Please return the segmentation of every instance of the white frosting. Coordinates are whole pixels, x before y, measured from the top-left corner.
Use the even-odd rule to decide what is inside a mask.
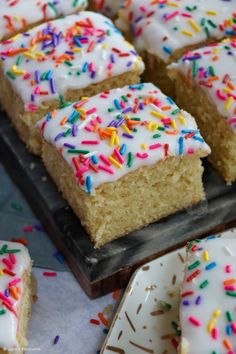
[[[116,17],[118,13],[118,11],[121,5],[124,1],[125,0],[92,0],[96,9],[101,12],[105,15],[112,18]]]
[[[15,259],[11,260],[11,253],[6,253],[0,254],[0,313],[5,312],[5,313],[0,315],[0,348],[11,349],[16,349],[19,345],[17,340],[18,320],[17,314],[19,313],[19,309],[21,304],[21,297],[17,300],[13,297],[11,293],[6,297],[10,303],[16,314],[9,310],[3,303],[2,294],[6,295],[6,289],[9,289],[9,283],[16,281],[15,285],[11,285],[13,289],[19,288],[22,295],[24,286],[22,279],[22,277],[25,271],[28,270],[31,264],[30,258],[27,250],[22,244],[4,241],[0,241],[0,250],[2,250],[2,246],[7,245],[7,250],[20,250],[20,252],[12,253],[12,254]],[[11,275],[4,273],[4,269],[14,273],[16,275]],[[6,263],[3,261],[6,260]]]
[[[78,0],[77,2],[74,0],[56,0],[52,1],[44,0],[0,0],[0,7],[1,11],[0,18],[0,41],[8,37],[8,38],[12,36],[19,31],[21,31],[27,26],[33,25],[38,22],[44,21],[45,22],[52,19],[62,16],[68,15],[75,12],[86,8],[87,4],[87,0]]]
[[[111,21],[102,15],[91,12],[80,12],[80,13],[39,26],[31,30],[25,35],[18,35],[15,40],[6,42],[0,45],[0,54],[3,59],[2,64],[4,71],[8,76],[14,88],[20,96],[25,104],[26,110],[34,111],[43,102],[54,99],[59,99],[59,95],[63,95],[70,89],[81,89],[126,72],[138,72],[139,75],[144,71],[144,66],[142,61],[133,48],[123,37],[120,33],[114,26]],[[50,35],[49,38],[34,44],[34,42],[42,32]],[[22,47],[26,47],[28,49],[20,56],[18,52]],[[43,74],[50,75],[46,79],[42,79]],[[51,89],[51,83],[53,83],[54,90]],[[17,51],[15,55],[12,54]]]
[[[204,91],[209,95],[211,99],[216,106],[220,114],[227,119],[228,123],[236,133],[236,41],[227,39],[221,43],[201,48],[195,51],[188,53],[179,60],[178,63],[170,64],[169,69],[176,69],[187,77],[191,77],[195,83],[199,84]]]
[[[151,165],[170,156],[193,154],[197,151],[202,150],[202,155],[208,154],[210,150],[200,135],[193,117],[184,111],[180,110],[172,100],[163,94],[151,83],[111,90],[110,93],[100,94],[55,112],[52,119],[50,114],[40,121],[38,125],[43,132],[44,139],[60,151],[67,162],[77,175],[80,187],[88,192],[94,191],[96,187],[106,182],[113,182],[126,174],[143,166]],[[83,155],[85,161],[79,162],[80,166],[78,174],[72,157],[80,159]],[[71,115],[76,116],[78,112],[83,116],[75,122],[70,120]],[[98,173],[94,172],[89,166],[91,159],[94,166],[98,169]],[[113,173],[99,169],[101,165],[109,168]],[[105,156],[106,160],[113,156],[113,161],[106,163],[101,155]],[[105,133],[110,133],[113,125],[114,135],[106,137]],[[121,156],[114,151],[121,148]],[[137,118],[139,124],[132,125]],[[83,152],[72,153],[76,150],[83,150]],[[190,132],[194,132],[192,137],[188,136]],[[69,120],[63,125],[64,118]],[[132,155],[132,164],[128,164]],[[132,127],[138,129],[132,132]],[[131,131],[126,131],[127,126]],[[95,162],[91,156],[95,156]],[[100,139],[101,135],[104,139]]]
[[[235,353],[236,343],[236,297],[232,296],[236,294],[236,255],[236,240],[216,238],[204,241],[196,244],[198,250],[187,252],[187,258],[184,279],[181,292],[182,299],[180,307],[180,316],[183,344],[188,346],[188,354],[210,353],[225,354]],[[225,340],[232,345],[232,350],[230,348]],[[191,279],[195,272],[195,279]],[[187,269],[190,265],[193,269]],[[196,272],[200,272],[197,276],[196,277]],[[193,292],[189,296],[188,292]],[[200,262],[199,265],[194,262]],[[228,281],[232,278],[232,282]],[[229,283],[233,285],[226,285]],[[228,318],[228,311],[230,315]]]
[[[158,56],[167,62],[172,54],[177,50],[186,46],[196,44],[206,40],[208,36],[219,39],[223,38],[230,33],[236,35],[235,26],[233,19],[233,15],[236,9],[234,0],[224,1],[226,0],[177,0],[169,1],[137,0],[127,0],[123,9],[120,13],[120,19],[118,23],[120,27],[125,28],[128,22],[131,27],[135,45],[138,51],[145,50],[150,53]],[[225,20],[229,20],[229,24],[222,29]]]

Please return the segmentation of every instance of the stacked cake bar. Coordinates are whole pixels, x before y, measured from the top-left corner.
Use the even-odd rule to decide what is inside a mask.
[[[85,98],[60,110],[55,110],[47,115],[38,123],[44,139],[43,154],[43,159],[48,171],[78,216],[97,247],[177,211],[194,204],[205,198],[201,179],[203,170],[200,158],[205,156],[209,153],[209,149],[201,136],[194,120],[189,114],[177,107],[173,101],[152,84],[140,84],[107,91],[90,98]]]
[[[196,1],[182,0],[165,1],[161,0],[127,0],[120,12],[119,26],[131,36],[136,47],[144,59],[147,69],[144,76],[145,80],[150,80],[156,84],[165,92],[170,95],[173,95],[173,88],[172,83],[166,72],[166,68],[167,64],[177,59],[189,49],[198,47],[204,43],[211,42],[232,35],[236,34],[235,24],[236,12],[235,1],[231,0],[227,1],[223,0],[194,0]]]
[[[209,159],[227,182],[231,183],[236,180],[236,39],[227,39],[220,43],[211,45],[194,51],[189,52],[182,57],[177,64],[170,65],[170,74],[175,81],[176,99],[179,105],[190,112],[195,117],[203,135],[207,142],[212,147],[212,152]]]
[[[0,41],[5,40],[11,37],[20,32],[24,32],[30,28],[36,25],[58,17],[68,15],[77,12],[86,8],[87,4],[87,0],[58,0],[54,1],[44,0],[36,1],[38,0],[0,0],[0,6],[1,10],[0,17]]]
[[[24,353],[27,345],[26,334],[31,313],[32,300],[34,292],[31,271],[31,261],[27,249],[21,244],[10,242],[0,241],[0,353],[7,353],[11,354],[18,353]]]
[[[83,96],[92,95],[104,90],[129,84],[139,83],[139,75],[144,71],[144,65],[132,46],[125,40],[109,19],[102,15],[91,12],[80,12],[79,14],[73,15],[38,26],[28,32],[11,39],[0,44],[0,75],[2,86],[0,93],[0,102],[17,129],[20,136],[32,152],[39,154],[41,147],[34,128],[35,123],[48,112],[64,104],[68,101],[74,101]]]
[[[218,354],[231,354],[235,353],[236,343],[236,316],[235,309],[236,287],[236,240],[224,238],[209,238],[206,240],[193,242],[188,245],[184,279],[181,291],[180,320],[182,335],[179,350],[179,354],[197,354],[201,353]]]

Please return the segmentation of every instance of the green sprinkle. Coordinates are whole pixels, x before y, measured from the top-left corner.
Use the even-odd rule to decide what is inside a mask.
[[[122,96],[122,100],[125,102],[128,102],[128,98],[126,96]]]
[[[72,4],[73,7],[76,7],[79,1],[80,0],[74,0]]]
[[[202,18],[200,22],[201,27],[202,26],[205,26],[206,20],[205,18]]]
[[[197,60],[193,60],[193,77],[195,78],[197,76],[198,68],[198,61]]]
[[[161,134],[154,134],[153,137],[154,139],[162,137],[161,136]]]
[[[84,155],[90,153],[90,151],[89,150],[85,150],[73,149],[68,149],[67,151],[68,153],[79,154],[83,154]]]
[[[13,249],[11,250],[7,250],[4,252],[8,254],[13,253],[18,253],[22,251],[19,249]]]
[[[4,244],[1,249],[1,252],[4,253],[7,251],[8,247],[8,245],[6,244]]]
[[[210,281],[206,280],[204,282],[200,284],[200,288],[202,289],[206,287],[209,283],[209,282]]]
[[[164,311],[164,312],[168,312],[172,307],[172,305],[164,301],[159,301],[158,304],[158,308]]]
[[[171,114],[174,115],[175,115],[180,112],[180,109],[178,108],[174,110],[174,112],[173,110]]]
[[[55,13],[57,17],[60,15],[60,14],[57,9],[57,8],[53,3],[49,2],[48,3],[48,4],[52,9]]]
[[[215,76],[215,71],[213,67],[214,66],[209,66],[209,74],[210,72],[211,76]]]
[[[16,80],[16,76],[10,71],[8,71],[6,72],[7,76],[8,76],[12,79],[14,80],[15,78]]]
[[[76,74],[77,76],[81,75],[81,71],[77,71]]]
[[[136,128],[134,128],[133,131],[133,132],[137,133],[135,132],[138,132],[138,129]]]
[[[76,123],[80,117],[80,114],[79,111],[76,115],[70,122],[72,124]]]
[[[11,206],[12,208],[18,211],[22,211],[23,209],[23,208],[20,204],[16,203],[12,203]]]
[[[171,324],[173,328],[176,332],[179,337],[181,335],[181,331],[179,325],[174,321],[172,321]]]
[[[6,311],[7,310],[3,309],[1,310],[0,311],[0,315],[4,315],[6,312]]]
[[[71,62],[66,60],[66,61],[63,62],[67,65],[67,66],[72,67],[73,65]]]
[[[188,270],[192,270],[198,267],[201,263],[198,259],[197,261],[196,261],[192,264],[189,266],[188,265]]]
[[[113,108],[108,108],[108,112],[110,113],[115,111],[115,109]]]
[[[16,62],[16,65],[19,66],[22,62],[24,58],[23,55],[19,55]]]
[[[213,28],[217,28],[217,25],[211,20],[207,20],[207,21],[211,27],[212,26]]]
[[[228,322],[233,322],[233,317],[232,312],[228,311],[227,310],[226,315]]]
[[[129,168],[132,167],[133,162],[134,158],[134,154],[131,152],[129,152],[128,155],[128,160],[127,165]]]
[[[39,78],[43,81],[46,80],[47,72],[44,72],[41,76],[41,78]]]
[[[72,131],[72,129],[70,128],[64,133],[64,137],[67,137],[71,135]]]
[[[61,104],[60,108],[65,108],[69,106],[71,106],[71,102],[63,102],[65,103]]]
[[[206,33],[206,37],[209,38],[210,38],[210,32],[208,28],[209,27],[204,27],[204,29]]]
[[[161,131],[165,131],[165,127],[161,126],[157,128],[159,129],[157,130]]]

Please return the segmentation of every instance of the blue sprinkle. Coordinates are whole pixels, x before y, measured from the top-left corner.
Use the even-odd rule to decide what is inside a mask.
[[[93,155],[91,158],[91,159],[94,164],[98,164],[99,160],[98,162],[98,159],[96,155]]]
[[[118,99],[115,99],[114,102],[115,107],[119,110],[121,110],[121,108],[122,108]]]
[[[194,136],[193,139],[201,142],[204,143],[205,141],[202,137]]]
[[[123,155],[125,154],[127,147],[127,145],[126,144],[122,144],[120,151],[120,154]]]
[[[179,155],[182,155],[183,153],[184,142],[184,138],[182,137],[180,137],[179,140]]]
[[[167,54],[172,55],[173,51],[171,48],[166,45],[165,46],[164,44],[163,49]]]
[[[231,325],[232,324],[230,324],[226,326],[226,331],[227,335],[232,335],[233,331]]]
[[[213,262],[209,264],[205,267],[206,270],[210,270],[217,266],[216,262]]]
[[[91,176],[87,176],[86,179],[86,184],[87,192],[90,193],[91,193],[92,187],[92,177]]]

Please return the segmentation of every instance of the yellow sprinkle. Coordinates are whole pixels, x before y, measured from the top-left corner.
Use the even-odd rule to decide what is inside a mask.
[[[188,21],[189,23],[196,32],[201,32],[201,28],[200,27],[193,19],[189,19]]]
[[[164,118],[166,118],[166,116],[162,113],[155,111],[151,111],[151,115],[155,116],[155,117],[163,119]]]
[[[31,52],[35,51],[37,49],[37,45],[32,46],[29,50]],[[43,55],[45,54],[42,52],[38,52]]]
[[[213,319],[209,322],[208,326],[208,330],[210,333],[215,326],[216,322],[216,321],[217,320]]]
[[[38,52],[34,54],[38,57],[44,57],[44,53],[40,52]]]
[[[14,20],[19,21],[22,19],[18,16],[14,16]]]
[[[121,125],[121,126],[124,130],[126,133],[131,134],[133,133],[129,130],[129,128],[124,124]]]
[[[20,75],[18,76],[22,75],[25,75],[25,71],[23,70],[19,70],[16,65],[13,65],[12,68],[12,72],[16,75]]]
[[[103,46],[103,49],[108,49],[109,47],[108,43],[104,43],[106,44],[103,44],[102,48]]]
[[[131,119],[131,117],[127,114],[125,114],[124,118],[127,120]]]
[[[122,168],[123,167],[122,164],[121,164],[115,159],[111,156],[110,155],[109,159],[113,165],[117,167],[118,168]]]
[[[144,150],[146,150],[148,148],[148,144],[144,143],[145,144],[141,144],[141,148]]]
[[[82,101],[86,101],[90,98],[86,96],[82,96],[84,97],[81,97],[81,98]]]
[[[115,145],[118,146],[120,145],[120,139],[118,135],[116,135],[115,140]]]
[[[192,37],[194,36],[193,32],[186,30],[182,30],[181,33],[187,36]]]
[[[182,125],[186,125],[186,120],[181,114],[180,116],[179,114],[178,119]]]
[[[206,11],[206,14],[209,15],[213,15],[214,16],[218,14],[218,12],[213,10],[209,10],[211,11]]]
[[[35,59],[35,55],[28,52],[22,54],[24,55],[24,56],[30,59]]]
[[[222,89],[224,90],[223,91],[227,93],[231,93],[232,91],[230,88],[226,87]]]
[[[0,269],[0,276],[3,276],[4,274],[2,269]]]
[[[116,132],[114,131],[113,130],[110,140],[110,146],[113,146],[115,143],[116,136]]]
[[[230,108],[234,100],[235,99],[231,96],[232,97],[229,97],[225,105],[225,109],[228,111]]]
[[[73,48],[73,52],[79,53],[82,52],[83,48]]]
[[[140,71],[140,67],[139,62],[135,62],[134,64],[134,68],[136,72],[139,72]]]
[[[214,54],[219,54],[220,52],[220,48],[213,48],[213,50],[212,50]]]
[[[208,251],[204,251],[203,253],[203,257],[204,261],[207,261],[205,262],[209,261],[209,255]]]
[[[84,108],[78,107],[77,110],[79,112],[82,114],[85,114],[86,112],[86,110]]]
[[[213,316],[216,318],[221,316],[222,311],[219,309],[218,309],[213,312]]]
[[[167,5],[175,7],[179,7],[180,5],[178,3],[170,1],[169,2],[168,0]]]
[[[174,129],[178,128],[177,127],[176,121],[173,119],[172,118],[171,125],[173,128]]]
[[[23,35],[21,34],[17,34],[11,39],[14,41],[21,37]]]

